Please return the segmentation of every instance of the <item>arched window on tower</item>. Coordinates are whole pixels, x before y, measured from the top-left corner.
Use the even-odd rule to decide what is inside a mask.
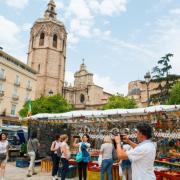
[[[53,47],[57,48],[57,36],[56,33],[53,37]]]
[[[41,33],[40,36],[39,46],[43,46],[44,45],[44,41],[45,35],[44,33]]]
[[[38,64],[38,73],[40,73],[40,64]]]

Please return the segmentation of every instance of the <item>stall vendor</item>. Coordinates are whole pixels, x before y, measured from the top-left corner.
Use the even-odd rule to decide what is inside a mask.
[[[121,147],[121,140],[120,136],[116,136],[115,139],[115,141],[117,145],[117,154],[119,157],[119,158],[123,160],[128,159],[131,161],[132,165],[132,180],[156,180],[156,178],[154,172],[154,167],[153,167],[156,154],[156,149],[153,142],[151,141],[152,133],[152,129],[149,124],[145,123],[138,123],[137,128],[137,138],[140,143],[138,144],[135,143],[130,140],[129,140],[127,136],[123,137],[123,141],[124,141],[130,145],[131,145],[133,149],[125,152]]]

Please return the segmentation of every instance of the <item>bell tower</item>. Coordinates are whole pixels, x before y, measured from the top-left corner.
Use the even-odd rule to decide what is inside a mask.
[[[62,94],[62,88],[63,90],[65,72],[66,54],[66,49],[67,33],[65,27],[63,23],[57,19],[56,6],[55,2],[52,0],[50,0],[47,6],[47,9],[44,14],[44,17],[36,20],[32,28],[31,28],[29,45],[28,56],[28,65],[32,68],[38,72],[37,79],[36,98],[42,96],[46,96],[50,94],[55,94],[59,93]]]

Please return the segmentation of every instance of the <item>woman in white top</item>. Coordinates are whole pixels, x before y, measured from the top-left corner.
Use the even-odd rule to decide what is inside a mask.
[[[61,147],[61,140],[60,135],[56,135],[55,139],[56,140],[52,142],[51,149],[50,149],[52,153],[52,163],[53,161],[52,174],[53,180],[59,179],[57,177],[57,174],[59,166],[60,159],[61,157],[60,158],[61,154],[60,155]]]
[[[108,178],[108,180],[112,180],[112,169],[113,161],[112,157],[113,149],[114,148],[112,142],[111,137],[107,135],[107,136],[104,137],[104,142],[101,146],[100,153],[100,155],[102,155],[101,173],[101,180],[104,180],[104,176],[105,172],[107,172]]]
[[[61,146],[61,150],[62,154],[61,157],[62,167],[61,176],[61,180],[65,180],[66,176],[67,173],[69,168],[69,164],[68,160],[70,159],[71,155],[70,149],[67,143],[68,139],[68,137],[65,133],[64,135],[61,135],[61,142],[62,140]]]
[[[82,180],[82,173],[83,175],[83,179],[86,180],[87,176],[87,166],[88,162],[84,162],[82,161],[78,163],[78,164],[79,180]],[[87,148],[90,148],[90,143],[88,143],[89,139],[90,138],[88,134],[84,134],[82,137],[82,141],[79,143],[77,143],[78,138],[75,138],[73,145],[75,147],[79,147],[79,152],[81,151],[81,147],[82,143],[86,145]]]
[[[7,135],[5,133],[1,133],[0,136],[0,174],[1,180],[2,180],[4,179],[5,169],[8,157],[8,149],[9,147],[7,139]]]

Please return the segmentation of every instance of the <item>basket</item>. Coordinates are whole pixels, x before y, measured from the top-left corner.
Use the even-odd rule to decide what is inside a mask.
[[[26,159],[17,159],[16,162],[16,167],[25,168],[23,167],[28,167],[29,165],[29,161]]]

